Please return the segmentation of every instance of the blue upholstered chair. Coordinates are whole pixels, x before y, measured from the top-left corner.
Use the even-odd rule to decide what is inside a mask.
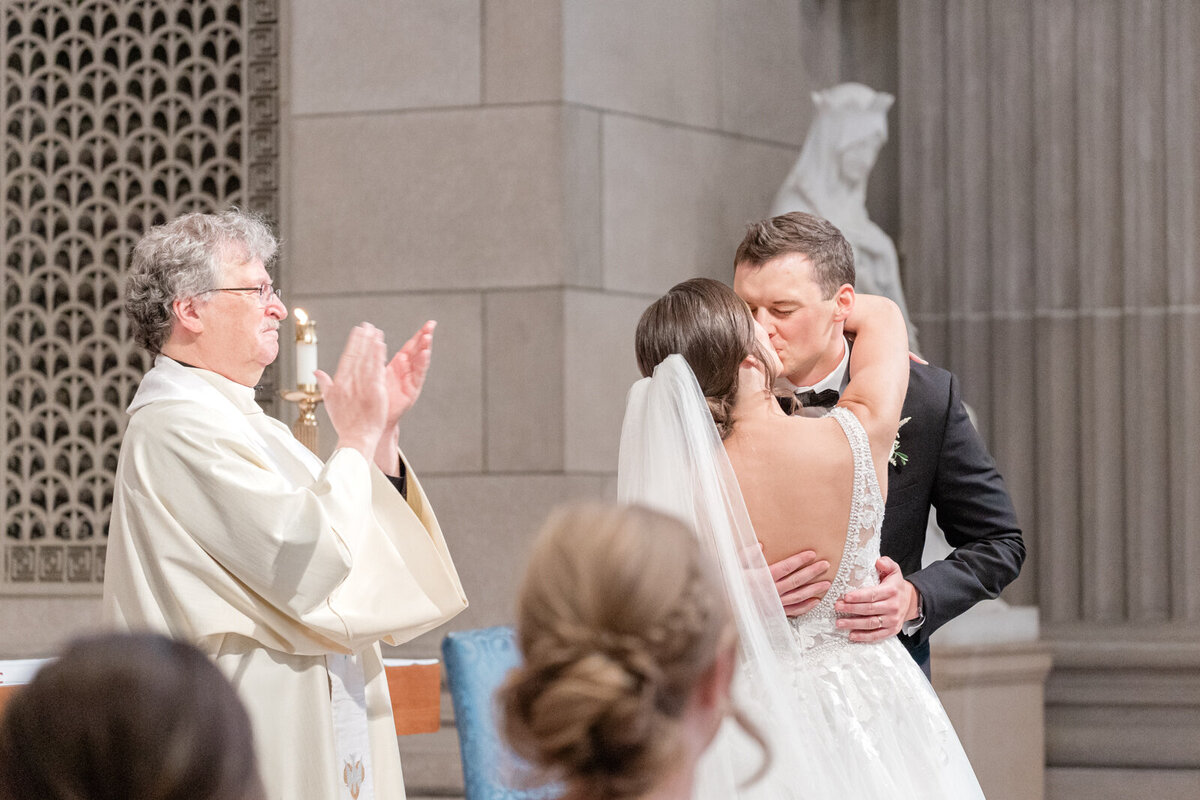
[[[562,794],[555,786],[531,789],[510,787],[505,781],[518,773],[520,762],[499,739],[496,717],[495,693],[508,672],[521,661],[511,626],[498,627],[449,633],[442,642],[442,654],[455,715],[463,769],[466,800],[552,800]]]

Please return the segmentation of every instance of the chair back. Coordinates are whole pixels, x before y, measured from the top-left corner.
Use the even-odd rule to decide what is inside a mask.
[[[521,773],[521,761],[500,740],[496,716],[496,692],[509,671],[521,662],[513,630],[509,625],[448,633],[442,643],[442,654],[455,715],[461,755],[466,800],[553,800],[561,795],[559,787],[515,788],[507,783]]]

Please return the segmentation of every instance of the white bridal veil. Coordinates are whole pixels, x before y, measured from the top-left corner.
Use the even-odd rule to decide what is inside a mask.
[[[733,698],[761,730],[771,749],[771,768],[761,780],[747,784],[762,762],[757,746],[728,721],[702,761],[696,782],[696,798],[787,798],[874,797],[866,779],[852,768],[853,756],[836,746],[813,684],[815,678],[802,664],[772,579],[754,532],[735,476],[696,379],[682,355],[671,355],[656,368],[653,377],[638,381],[629,393],[620,446],[618,497],[623,502],[642,504],[681,518],[693,528],[702,547],[717,564],[740,636],[740,657]]]

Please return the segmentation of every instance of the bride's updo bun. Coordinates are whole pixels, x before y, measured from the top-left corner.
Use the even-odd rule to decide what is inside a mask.
[[[646,508],[590,505],[561,509],[550,518],[539,537],[518,597],[517,631],[524,664],[511,673],[500,693],[504,736],[516,753],[550,777],[586,790],[588,796],[619,798],[640,796],[671,770],[683,747],[682,717],[697,683],[711,670],[723,645],[730,646],[734,633],[722,589],[709,571],[689,530],[682,522]]]
[[[635,337],[635,348],[639,368],[643,376],[650,376],[656,366],[671,354],[681,354],[688,363],[700,386],[722,439],[731,433],[733,425],[732,411],[738,388],[739,367],[747,356],[754,356],[763,367],[767,391],[772,389],[776,376],[770,359],[755,334],[753,317],[745,303],[726,284],[707,278],[694,278],[678,284],[647,308],[639,321]]]

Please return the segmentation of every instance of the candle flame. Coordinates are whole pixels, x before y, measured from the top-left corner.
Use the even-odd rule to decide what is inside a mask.
[[[305,325],[308,321],[308,316],[304,309],[298,307],[293,309],[293,314],[298,325]]]

